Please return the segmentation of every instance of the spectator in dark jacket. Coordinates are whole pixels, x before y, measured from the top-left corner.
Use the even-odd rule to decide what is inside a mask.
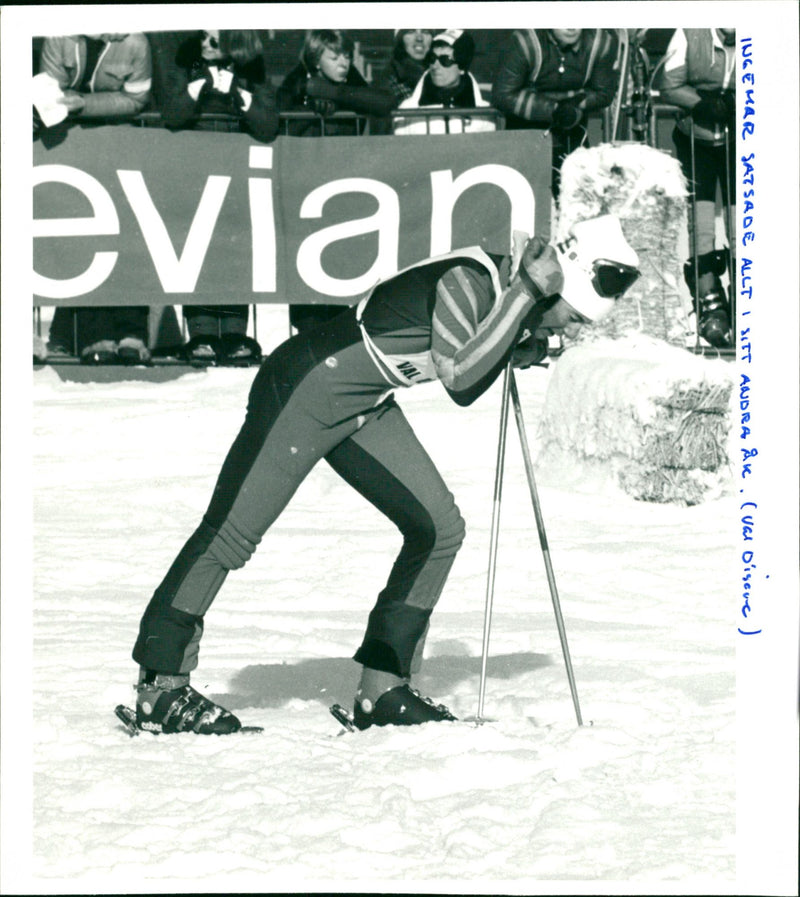
[[[289,122],[288,131],[289,135],[317,137],[322,135],[322,123],[324,119],[324,134],[328,136],[357,134],[355,122],[327,118],[340,111],[347,111],[369,116],[387,116],[394,104],[393,96],[389,91],[369,85],[352,63],[354,44],[347,32],[337,30],[314,30],[306,33],[298,65],[289,72],[277,92],[280,112],[292,112],[317,113],[314,117]],[[300,332],[331,318],[343,310],[343,306],[326,304],[308,305],[291,304],[290,309],[290,323]]]
[[[166,72],[160,111],[165,124],[171,128],[204,127],[200,117],[203,113],[219,113],[229,115],[237,120],[238,128],[265,142],[273,141],[278,131],[278,115],[276,99],[266,72],[262,44],[257,31],[211,30],[196,32],[178,47],[173,66]]]
[[[340,111],[348,111],[367,116],[386,116],[395,103],[390,92],[370,85],[353,65],[353,40],[343,31],[321,30],[307,32],[298,65],[289,72],[278,90],[278,103],[280,111],[312,112],[324,117],[331,116]],[[295,121],[289,129],[289,133],[298,136],[319,136],[321,132],[319,121]],[[325,135],[355,134],[352,123],[325,123]]]
[[[409,98],[427,70],[426,59],[431,48],[434,30],[430,29],[397,29],[395,33],[395,42],[390,61],[385,71],[381,73],[379,83],[384,86],[393,94],[396,105]]]
[[[174,129],[217,130],[220,123],[202,120],[204,114],[215,113],[231,117],[227,127],[247,132],[261,141],[273,141],[277,134],[279,121],[275,94],[266,72],[262,44],[257,30],[206,30],[192,34],[179,45],[173,61],[161,74],[160,113],[166,125]],[[183,313],[188,326],[189,341],[182,351],[188,360],[225,363],[258,360],[262,350],[255,340],[247,336],[248,305],[227,305],[222,306],[184,306]]]
[[[528,29],[514,31],[504,54],[493,83],[492,104],[506,115],[506,129],[537,128],[551,133],[553,144],[553,193],[557,198],[560,184],[559,171],[565,156],[581,145],[586,145],[585,113],[603,109],[613,101],[618,84],[618,42],[614,32],[598,29]]]

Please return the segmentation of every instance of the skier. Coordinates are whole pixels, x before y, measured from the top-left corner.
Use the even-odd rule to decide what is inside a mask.
[[[638,275],[636,254],[626,242],[617,218],[603,216],[576,224],[569,240],[555,248],[537,237],[519,242],[511,257],[491,256],[476,246],[420,262],[378,284],[358,305],[283,343],[263,362],[251,388],[245,421],[226,458],[204,519],[179,553],[144,612],[132,658],[140,665],[135,724],[150,731],[229,734],[242,728],[238,718],[196,691],[189,683],[189,673],[196,668],[204,616],[230,570],[242,568],[310,470],[321,458],[397,525],[404,539],[400,553],[369,617],[366,632],[354,659],[363,666],[354,706],[354,725],[363,730],[372,725],[407,725],[454,718],[445,706],[437,705],[410,687],[411,673],[418,671],[429,620],[466,531],[453,497],[395,401],[393,390],[438,378],[457,405],[469,405],[489,387],[510,360],[524,368],[545,356],[547,335],[573,331],[607,312]]]

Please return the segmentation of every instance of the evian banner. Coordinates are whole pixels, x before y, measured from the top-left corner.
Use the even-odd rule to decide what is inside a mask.
[[[425,257],[476,244],[491,252],[507,253],[512,229],[549,233],[551,152],[549,138],[533,131],[482,133],[471,135],[301,138],[281,137],[268,146],[239,133],[171,132],[163,129],[111,126],[71,130],[64,142],[50,149],[34,143],[33,252],[35,305],[101,305],[290,302],[352,302],[382,278]]]

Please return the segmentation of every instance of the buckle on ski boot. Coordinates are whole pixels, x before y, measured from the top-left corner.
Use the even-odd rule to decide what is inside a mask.
[[[229,734],[239,731],[242,727],[237,717],[201,694],[188,684],[188,676],[168,676],[156,675],[152,682],[142,682],[137,686],[136,723],[141,730],[167,734],[190,732],[198,734]]]

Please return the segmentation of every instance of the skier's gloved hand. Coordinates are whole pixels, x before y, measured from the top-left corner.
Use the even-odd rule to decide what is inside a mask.
[[[570,130],[578,125],[582,118],[582,111],[574,101],[563,101],[558,103],[552,114],[552,126],[553,130],[566,131]]]
[[[512,363],[515,368],[522,369],[538,364],[546,358],[548,353],[548,339],[538,338],[528,333],[514,348],[512,355]]]
[[[564,282],[563,274],[554,248],[540,237],[532,237],[527,242],[522,252],[520,263],[515,277],[512,282],[512,286],[520,287],[531,296],[538,301],[543,298],[559,294],[563,288]]]

